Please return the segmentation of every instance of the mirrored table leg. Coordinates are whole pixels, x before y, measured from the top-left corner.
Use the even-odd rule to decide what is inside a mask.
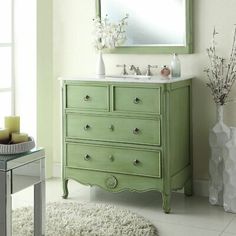
[[[34,236],[44,236],[45,234],[45,219],[46,215],[45,202],[45,161],[46,160],[42,159],[40,164],[41,166],[41,182],[34,185]]]
[[[11,189],[11,173],[10,171],[4,172],[5,171],[0,171],[0,235],[9,236],[13,235],[12,234],[12,208]]]

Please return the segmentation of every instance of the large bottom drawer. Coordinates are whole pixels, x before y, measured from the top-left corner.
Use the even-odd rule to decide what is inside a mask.
[[[105,171],[130,174],[137,175],[149,176],[154,177],[161,178],[161,152],[156,150],[142,149],[123,148],[119,147],[103,146],[89,144],[75,143],[66,143],[65,151],[66,157],[66,165],[70,167],[88,169]]]

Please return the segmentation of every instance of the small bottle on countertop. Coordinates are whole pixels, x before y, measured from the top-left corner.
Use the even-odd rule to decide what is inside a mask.
[[[168,78],[168,77],[170,74],[170,69],[165,65],[164,65],[161,70],[160,72],[163,77]]]
[[[181,64],[177,54],[175,52],[173,55],[173,58],[171,62],[171,76],[172,78],[181,77]]]

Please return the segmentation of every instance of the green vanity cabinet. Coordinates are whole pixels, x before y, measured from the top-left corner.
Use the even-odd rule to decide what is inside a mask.
[[[163,208],[166,213],[170,212],[170,205],[171,191],[184,188],[186,195],[192,195],[192,170],[191,147],[191,78],[168,80],[155,79],[144,81],[117,79],[74,79],[64,78],[62,82],[62,91],[63,141],[63,184],[64,198],[68,197],[68,180],[73,179],[83,184],[100,187],[109,191],[116,192],[127,190],[140,192],[152,190],[161,191],[163,199]]]

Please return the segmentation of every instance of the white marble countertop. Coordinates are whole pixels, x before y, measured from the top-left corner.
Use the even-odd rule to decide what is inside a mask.
[[[194,76],[186,76],[175,78],[167,78],[159,76],[139,76],[131,75],[125,76],[113,75],[101,76],[99,77],[95,75],[93,76],[88,76],[68,77],[59,77],[59,80],[65,81],[63,80],[79,81],[83,81],[100,82],[98,81],[105,82],[128,82],[152,83],[161,83],[163,84],[168,83],[172,83],[187,80],[194,78]]]

